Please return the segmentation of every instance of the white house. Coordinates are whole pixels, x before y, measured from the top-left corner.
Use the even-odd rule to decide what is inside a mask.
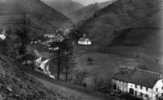
[[[85,38],[83,37],[79,39],[78,42],[79,45],[92,45],[92,43],[90,39],[89,38]]]
[[[55,79],[55,76],[52,75],[49,69],[49,63],[50,59],[42,58],[44,57],[39,57],[39,58],[35,60],[35,63],[38,68],[42,69],[45,74],[54,79]]]
[[[7,36],[5,35],[7,34],[5,29],[4,28],[0,34],[0,38],[1,40],[5,40]]]
[[[51,38],[55,38],[55,35],[51,34],[44,34],[44,37]]]
[[[49,39],[50,40],[46,42],[60,42],[64,41],[65,38],[60,34],[54,33],[56,34],[45,34],[44,37]]]
[[[161,78],[162,76],[161,74],[149,71],[147,71],[139,69],[124,69],[119,72],[115,74],[114,75],[112,79],[113,89],[114,92],[119,92],[123,93],[127,94],[126,93],[141,99],[146,100],[158,100],[163,97],[163,79]]]
[[[50,47],[49,46],[49,50],[55,51],[59,50],[59,47],[52,47],[54,48]]]

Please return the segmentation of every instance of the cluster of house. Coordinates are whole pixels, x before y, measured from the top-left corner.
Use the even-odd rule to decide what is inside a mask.
[[[63,41],[64,41],[64,37],[62,35],[58,34],[44,34],[43,38],[47,38],[46,39],[45,41],[38,40],[34,41],[31,41],[32,46],[34,43],[34,45],[41,44],[49,47],[47,48],[50,50],[56,51],[60,49],[58,45],[54,43],[59,43]],[[37,50],[34,50],[35,55],[38,57],[35,61],[36,62],[34,62],[37,67],[36,66],[36,70],[39,69],[45,74],[54,79],[55,79],[55,76],[51,74],[50,70],[49,69],[49,65],[50,59],[42,57]],[[85,33],[83,36],[84,37],[81,37],[78,41],[78,45],[82,45],[86,46],[88,45],[92,45],[92,43],[90,39],[86,37]],[[53,43],[53,46],[49,45],[52,43]]]
[[[31,44],[34,45],[40,44],[46,46],[47,46],[47,48],[51,51],[56,51],[60,49],[58,45],[56,45],[52,47],[50,44],[53,43],[54,44],[55,43],[59,43],[63,41],[64,39],[64,37],[60,35],[46,34],[44,34],[44,38],[46,38],[48,39],[44,41],[38,40],[31,41]]]
[[[64,37],[58,34],[55,35],[51,34],[46,34],[43,36],[49,38],[49,41],[46,42],[58,41],[61,42],[64,40]],[[78,45],[81,45],[88,46],[92,45],[92,41],[85,35],[87,34],[83,34],[83,35],[78,41]]]
[[[115,73],[112,79],[113,92],[116,93],[128,94],[133,96],[137,98],[139,98],[143,100],[161,100],[161,99],[163,96],[163,78],[161,74],[149,71],[138,69],[127,69],[123,68],[122,70],[117,73]]]
[[[50,42],[56,41],[54,42],[60,42],[64,41],[64,37],[60,34],[56,33],[58,34],[44,34],[44,37],[49,39]]]

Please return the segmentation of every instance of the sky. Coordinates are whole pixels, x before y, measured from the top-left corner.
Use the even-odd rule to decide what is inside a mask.
[[[74,1],[78,2],[84,5],[86,5],[97,2],[104,2],[109,0],[71,0]]]

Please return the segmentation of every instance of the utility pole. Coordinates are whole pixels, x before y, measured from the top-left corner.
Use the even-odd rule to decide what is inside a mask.
[[[22,26],[23,30],[22,28],[23,31],[19,31],[18,34],[20,36],[22,44],[19,51],[21,55],[24,55],[26,51],[25,52],[26,44],[28,39],[26,38],[28,38],[27,35],[27,30],[28,32],[27,28],[28,26],[27,25],[27,21],[28,19],[26,17],[26,13],[23,13],[23,20],[22,18],[23,22],[23,26],[22,24],[23,28]]]

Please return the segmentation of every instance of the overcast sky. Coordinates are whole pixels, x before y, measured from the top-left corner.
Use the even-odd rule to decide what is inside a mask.
[[[78,2],[82,4],[86,5],[97,2],[102,2],[107,1],[109,0],[72,0]]]

